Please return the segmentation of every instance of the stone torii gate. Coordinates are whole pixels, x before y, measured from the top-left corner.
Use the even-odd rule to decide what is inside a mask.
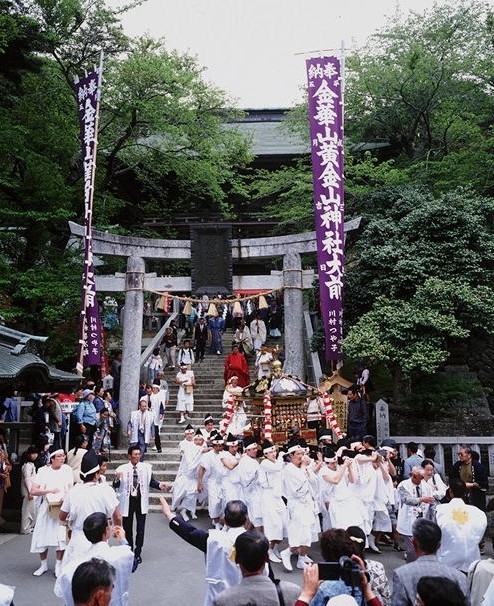
[[[145,274],[145,259],[178,260],[191,260],[191,240],[147,239],[111,234],[92,230],[92,249],[94,254],[127,257],[127,273],[110,276],[96,276],[96,288],[98,292],[125,292],[125,302],[123,326],[123,349],[119,405],[122,418],[130,418],[130,412],[136,408],[140,378],[144,291],[163,292],[191,292],[191,277],[158,277],[154,274]],[[311,288],[314,278],[314,270],[302,270],[300,254],[316,252],[315,231],[292,235],[251,239],[232,239],[232,260],[259,259],[283,257],[283,271],[271,271],[270,275],[250,276],[233,276],[233,290],[270,290],[282,288],[284,293],[284,341],[285,357],[284,368],[286,373],[295,375],[305,380],[305,360],[303,348],[303,290]],[[69,226],[73,236],[84,237],[84,227],[69,221]],[[345,223],[345,231],[357,229],[360,219]]]

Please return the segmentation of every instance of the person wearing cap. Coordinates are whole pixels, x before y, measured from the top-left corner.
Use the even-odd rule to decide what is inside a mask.
[[[160,388],[160,379],[155,379],[151,387],[152,391],[150,398],[150,409],[153,415],[154,435],[155,443],[152,449],[160,454],[162,451],[160,435],[160,429],[163,422],[167,400],[167,392],[165,392]]]
[[[94,450],[90,450],[82,458],[80,474],[82,482],[74,485],[67,493],[61,507],[59,517],[62,522],[66,522],[71,531],[71,536],[62,560],[64,566],[70,561],[77,557],[91,546],[85,537],[83,530],[84,520],[95,511],[103,511],[108,518],[112,518],[114,525],[121,525],[122,521],[118,500],[114,491],[108,483],[99,483],[100,467],[98,456]]]
[[[202,455],[198,471],[198,478],[197,489],[198,493],[207,492],[208,500],[208,512],[213,524],[217,529],[221,527],[220,520],[224,507],[222,496],[222,480],[224,467],[221,461],[220,456],[224,446],[224,438],[219,432],[211,433],[210,440],[213,448]]]
[[[199,429],[199,430],[203,436],[207,443],[209,441],[211,435],[215,430],[214,424],[214,420],[211,414],[210,414],[205,417],[203,424],[203,427]]]
[[[201,433],[202,441],[200,445],[194,439],[195,431],[192,425],[188,424],[184,431],[185,438],[179,443],[180,457],[179,467],[173,485],[171,506],[173,510],[177,510],[185,520],[189,519],[188,510],[190,513],[190,518],[196,519],[198,467],[203,453],[207,451],[207,447],[204,447],[204,440]]]
[[[288,518],[288,541],[289,547],[280,553],[284,568],[289,571],[293,569],[290,560],[292,554],[298,554],[297,568],[303,569],[304,565],[313,562],[307,555],[311,543],[317,539],[319,527],[319,520],[316,514],[318,508],[313,496],[318,490],[318,480],[311,468],[311,460],[306,454],[305,448],[298,443],[289,446],[287,451],[291,461],[284,467],[283,480],[284,494],[287,500]]]
[[[134,552],[133,573],[137,568],[142,562],[142,551],[144,540],[146,518],[149,508],[149,492],[150,488],[158,490],[169,490],[171,486],[169,482],[159,482],[153,477],[151,464],[142,462],[140,449],[136,446],[130,445],[127,452],[128,462],[117,467],[112,487],[117,490],[120,510],[123,517],[122,525],[125,531],[127,541]],[[136,519],[136,535],[134,544],[133,527],[134,515]]]
[[[109,606],[127,606],[129,599],[129,588],[134,556],[125,537],[125,532],[121,526],[111,526],[105,513],[101,511],[91,513],[84,521],[83,530],[89,546],[88,550],[83,554],[63,567],[62,572],[55,582],[54,591],[56,596],[64,599],[65,606],[75,606],[72,594],[72,579],[75,571],[80,564],[95,558],[100,558],[112,565],[116,571],[113,591]],[[109,546],[110,537],[119,542],[119,545]]]
[[[88,440],[88,449],[92,448],[93,437],[97,423],[97,412],[93,402],[95,395],[93,390],[87,388],[83,390],[79,404],[72,410],[72,415],[79,429],[79,433],[87,435]]]
[[[179,424],[185,423],[186,419],[190,420],[189,413],[193,412],[194,406],[194,388],[196,384],[194,372],[189,369],[188,365],[185,362],[180,365],[180,369],[175,378],[175,383],[179,386],[177,394],[177,402],[176,409],[180,414]]]
[[[269,561],[280,564],[281,560],[278,545],[286,535],[287,521],[287,509],[283,499],[282,474],[285,465],[283,452],[277,453],[276,446],[271,442],[265,440],[262,445],[263,459],[259,465],[258,480],[261,491],[260,499],[263,530],[269,541],[270,547],[268,553]]]
[[[149,444],[154,435],[154,420],[153,413],[148,408],[148,396],[142,396],[139,402],[139,406],[138,410],[132,411],[127,428],[127,434],[131,445],[135,445],[141,450],[141,460],[143,460]]]
[[[259,463],[257,456],[259,447],[254,437],[247,437],[243,443],[243,451],[238,467],[238,472],[240,477],[241,495],[238,497],[246,503],[248,510],[250,521],[255,529],[261,530],[262,526],[261,497],[261,492],[258,475],[259,473]]]
[[[32,575],[41,577],[48,569],[48,549],[53,546],[56,550],[55,575],[59,574],[61,570],[61,564],[66,544],[61,531],[57,508],[61,503],[66,494],[73,484],[73,471],[65,462],[65,453],[61,448],[50,453],[50,464],[40,468],[37,473],[31,486],[30,495],[34,497],[41,497],[36,523],[32,536],[30,552],[39,554],[41,562],[39,567]]]

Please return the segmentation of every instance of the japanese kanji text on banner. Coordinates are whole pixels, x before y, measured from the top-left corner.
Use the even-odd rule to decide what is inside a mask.
[[[335,57],[311,58],[306,61],[308,84],[308,103],[314,199],[314,207],[320,299],[320,305],[325,333],[325,356],[328,361],[342,359],[341,345],[342,333],[342,299],[344,256],[344,236],[343,111],[342,80],[340,60]]]
[[[77,100],[81,134],[84,186],[85,219],[84,226],[84,262],[82,280],[82,293],[77,363],[77,373],[82,374],[84,366],[101,365],[101,324],[98,303],[96,293],[92,246],[92,220],[97,141],[99,98],[101,79],[101,67],[75,83],[74,87]]]

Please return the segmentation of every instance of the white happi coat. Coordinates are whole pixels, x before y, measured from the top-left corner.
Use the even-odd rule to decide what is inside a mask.
[[[114,490],[109,484],[105,483],[88,482],[75,484],[68,492],[61,507],[61,511],[68,513],[68,524],[72,532],[71,537],[63,558],[64,565],[84,552],[91,547],[91,543],[87,539],[83,531],[83,525],[86,518],[91,514],[95,512],[103,512],[109,518],[112,516],[119,503]]]
[[[238,465],[232,469],[230,469],[223,465],[223,473],[221,482],[222,484],[222,497],[225,504],[231,500],[240,500],[244,501],[243,488],[240,479],[240,474]],[[238,452],[234,455],[228,451],[222,451],[219,456],[221,461],[225,460],[234,461],[239,461],[241,456]]]
[[[243,526],[238,528],[229,528],[225,530],[209,530],[208,534],[206,556],[206,567],[205,578],[207,585],[204,606],[213,606],[214,598],[222,591],[230,586],[239,584],[242,578],[242,575],[239,567],[231,557],[231,552],[236,538],[246,530]]]
[[[220,517],[223,513],[224,509],[222,495],[222,479],[225,468],[221,462],[220,453],[216,453],[213,449],[201,456],[200,465],[204,468],[205,472],[202,480],[207,488],[209,516],[212,518]]]
[[[131,444],[135,444],[138,443],[138,434],[141,421],[141,410],[136,410],[131,412],[130,422],[129,420],[130,435],[129,439]],[[151,438],[154,434],[154,419],[153,414],[149,409],[144,412],[144,419],[143,423],[144,431],[144,440],[146,444],[149,444]]]
[[[282,498],[283,494],[282,483],[283,485],[283,471],[285,464],[281,455],[274,462],[264,458],[259,465],[259,482],[261,490],[261,508],[264,532],[266,536],[270,541],[277,540],[282,540],[286,535],[287,522],[288,522],[286,505]]]
[[[117,468],[115,473],[121,473],[120,485],[117,490],[117,494],[120,506],[120,510],[123,517],[128,517],[129,509],[129,498],[131,493],[133,482],[133,465],[129,462],[121,465]],[[149,507],[149,490],[152,474],[152,468],[150,463],[140,462],[137,465],[141,498],[141,512],[147,515]]]
[[[243,499],[247,506],[249,518],[255,528],[262,525],[261,502],[261,493],[258,476],[259,472],[259,463],[256,458],[253,458],[246,454],[242,454],[238,467],[240,478],[240,482],[243,489]]]
[[[64,599],[65,606],[74,606],[72,594],[72,577],[78,565],[93,558],[103,559],[115,567],[116,571],[114,586],[109,606],[127,606],[129,599],[129,587],[132,570],[134,555],[129,545],[110,546],[106,541],[102,541],[95,544],[90,544],[89,548],[81,555],[63,567],[62,573],[57,579],[55,583],[54,590],[55,595]]]
[[[178,470],[173,484],[171,509],[177,509],[180,505],[185,506],[188,494],[192,498],[196,498],[197,494],[198,468],[204,451],[203,446],[198,446],[192,441],[183,439],[179,445],[181,458]]]
[[[412,527],[415,520],[419,517],[429,517],[429,511],[430,505],[425,503],[420,503],[416,494],[416,485],[412,483],[411,478],[401,481],[397,488],[398,513],[397,518],[397,531],[401,534],[407,536],[412,536]],[[420,484],[421,496],[432,496],[432,489],[424,479]]]
[[[285,467],[283,473],[283,486],[284,494],[287,500],[288,518],[288,542],[290,547],[303,545],[308,546],[317,539],[319,527],[319,521],[316,515],[318,508],[312,496],[318,492],[318,477],[313,475],[308,468],[298,467],[289,462]]]
[[[151,411],[153,415],[153,422],[155,426],[160,425],[165,411],[167,400],[167,391],[162,389],[156,393],[152,393],[150,396],[150,401]]]
[[[437,553],[438,560],[442,563],[467,573],[471,562],[480,559],[479,544],[483,537],[487,524],[487,518],[485,513],[477,507],[465,504],[461,498],[453,498],[449,503],[438,505],[436,509],[436,521],[442,532],[442,537],[440,547]]]
[[[366,524],[367,516],[366,508],[361,500],[350,487],[348,476],[348,471],[344,474],[339,483],[332,483],[328,480],[333,478],[340,472],[337,470],[333,470],[327,466],[323,466],[318,474],[320,489],[320,501],[323,517],[323,531],[332,528],[345,528],[354,525],[364,528]]]
[[[186,391],[185,385],[192,385],[194,381],[194,373],[192,370],[188,370],[184,373],[180,371],[176,376],[176,380],[180,382],[177,394],[177,401],[176,410],[180,412],[192,412],[194,404],[194,392],[188,393]]]

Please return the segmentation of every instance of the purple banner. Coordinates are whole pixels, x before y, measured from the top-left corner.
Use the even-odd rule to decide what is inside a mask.
[[[77,81],[74,86],[78,105],[78,109],[82,147],[85,215],[84,228],[84,260],[82,280],[82,291],[77,363],[76,370],[81,375],[85,366],[101,365],[102,351],[101,326],[99,308],[96,293],[92,248],[92,220],[97,141],[100,80],[101,68]]]
[[[337,57],[312,58],[306,61],[308,84],[308,106],[311,146],[314,199],[314,208],[321,312],[325,333],[325,356],[328,361],[342,359],[341,345],[343,317],[342,300],[344,257],[344,233],[343,116],[342,81],[340,61]]]

